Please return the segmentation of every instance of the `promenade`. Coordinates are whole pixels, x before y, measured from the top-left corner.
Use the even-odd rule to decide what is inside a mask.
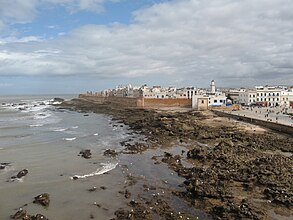
[[[266,121],[268,121],[293,127],[293,116],[291,116],[285,113],[289,113],[293,114],[293,109],[285,109],[278,107],[240,107],[242,108],[238,111],[224,111],[222,112],[228,113],[234,115],[242,116],[255,119]]]

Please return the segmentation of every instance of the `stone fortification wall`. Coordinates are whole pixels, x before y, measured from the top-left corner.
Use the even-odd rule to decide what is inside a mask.
[[[191,108],[192,104],[192,100],[190,99],[153,99],[145,98],[144,101],[144,107],[157,107],[172,106],[189,107]]]
[[[93,102],[99,104],[104,104],[106,101],[106,97],[99,96],[89,95],[84,94],[80,94],[79,97],[79,98],[84,99],[88,101]]]
[[[246,122],[264,127],[280,132],[288,134],[293,135],[293,127],[286,125],[280,124],[274,123],[276,122],[265,121],[248,117],[235,115],[223,112],[217,111],[212,111],[217,115],[223,117],[229,117],[237,120]]]
[[[81,94],[80,93],[79,98],[84,99],[91,102],[99,104],[104,104],[116,106],[127,107],[143,107],[143,98],[136,98],[120,97],[108,96],[110,97],[97,96],[91,95]]]
[[[107,97],[105,101],[105,104],[116,105],[114,106],[129,107],[143,107],[143,104],[140,104],[140,101],[142,101],[142,98],[138,98],[124,97],[119,97],[109,96],[111,97]]]

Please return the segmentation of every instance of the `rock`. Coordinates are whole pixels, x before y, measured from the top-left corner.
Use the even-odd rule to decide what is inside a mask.
[[[10,178],[10,182],[11,180],[12,182],[17,178],[21,178],[27,175],[28,171],[27,169],[22,169],[24,170],[19,171],[16,176],[13,176]]]
[[[105,186],[101,186],[100,189],[105,190],[108,188]]]
[[[187,154],[187,158],[192,159],[202,160],[206,159],[207,151],[207,149],[199,148],[201,147],[197,147],[193,149],[188,151]]]
[[[267,188],[264,190],[264,194],[267,196],[267,200],[268,199],[275,203],[284,205],[288,207],[288,208],[293,207],[293,192],[285,189],[275,188]]]
[[[65,100],[62,98],[57,98],[59,97],[55,98],[54,97],[53,102],[63,102]]]
[[[10,163],[0,163],[0,170],[7,168],[6,167],[10,165]]]
[[[97,188],[95,187],[93,187],[87,190],[90,192],[93,192],[97,190]]]
[[[104,156],[108,156],[113,157],[117,156],[119,154],[114,150],[108,149],[104,152]]]
[[[24,169],[20,171],[16,176],[17,178],[21,178],[27,175],[28,174],[28,170],[26,169]]]
[[[91,154],[92,155],[90,151],[90,149],[84,149],[86,150],[81,150],[79,154],[81,156],[85,158],[86,159],[87,159],[91,158]]]
[[[50,200],[49,195],[48,193],[44,193],[39,195],[35,197],[34,196],[34,200],[33,203],[37,203],[41,205],[47,207],[45,206],[49,206]]]
[[[126,199],[127,197],[127,199],[131,197],[131,195],[130,191],[126,189],[124,195]]]
[[[10,216],[11,219],[23,219],[27,217],[27,211],[22,209],[19,209],[15,214]]]
[[[49,219],[45,217],[45,216],[41,214],[37,214],[36,216],[32,216],[32,218],[30,219],[35,220],[49,220]]]

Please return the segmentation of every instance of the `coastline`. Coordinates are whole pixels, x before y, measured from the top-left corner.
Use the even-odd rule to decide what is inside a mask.
[[[201,210],[216,219],[226,218],[231,219],[245,218],[254,219],[269,219],[288,218],[292,217],[293,195],[292,189],[293,141],[292,137],[271,132],[256,126],[218,117],[211,112],[179,111],[173,111],[132,108],[124,108],[95,103],[82,99],[74,99],[62,103],[59,107],[85,112],[101,113],[111,115],[113,120],[128,125],[134,131],[146,137],[146,141],[142,143],[125,142],[120,144],[125,148],[118,154],[127,155],[143,154],[148,151],[159,149],[161,154],[150,156],[149,161],[157,166],[162,166],[166,165],[183,180],[179,187],[171,190],[170,195],[174,197],[167,200],[160,196],[139,199],[149,185],[139,187],[135,186],[140,184],[129,184],[124,193],[128,206],[115,212],[116,219],[154,219],[156,215],[166,219],[196,219],[193,215],[173,212],[170,202],[182,198],[191,209]],[[134,182],[140,182],[131,177]],[[207,214],[206,218],[210,218]]]

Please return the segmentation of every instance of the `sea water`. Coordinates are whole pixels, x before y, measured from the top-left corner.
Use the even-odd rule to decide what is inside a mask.
[[[114,212],[121,204],[117,196],[119,190],[123,185],[123,178],[117,168],[119,160],[114,158],[104,157],[103,152],[107,149],[121,150],[120,142],[129,138],[127,127],[121,125],[113,127],[110,116],[91,113],[85,114],[74,111],[59,109],[53,106],[53,97],[47,96],[9,96],[0,98],[0,163],[10,163],[6,168],[0,170],[0,219],[9,219],[10,215],[15,213],[19,207],[23,207],[32,215],[41,213],[50,219],[88,219],[91,214],[97,219],[109,219]],[[42,193],[49,193],[51,202],[47,208],[32,203],[34,197]],[[92,158],[87,159],[77,156],[82,149],[90,149],[92,153]],[[21,169],[27,169],[28,173],[25,177],[11,181],[11,177],[16,175]],[[97,192],[90,192],[86,190],[97,186]],[[75,96],[60,96],[67,99]],[[106,186],[107,190],[100,189],[101,186]],[[103,204],[100,208],[93,204]],[[74,181],[73,176],[80,177]]]

